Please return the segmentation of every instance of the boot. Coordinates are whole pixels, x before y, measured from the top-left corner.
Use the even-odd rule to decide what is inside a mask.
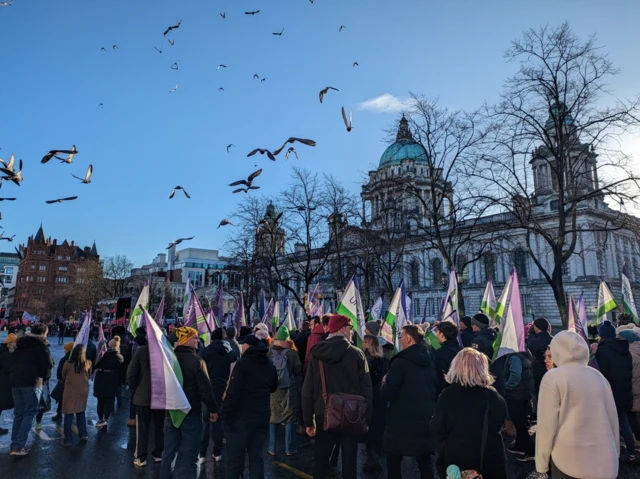
[[[372,447],[367,447],[367,459],[362,467],[363,472],[373,472],[382,470],[382,465],[378,453]]]

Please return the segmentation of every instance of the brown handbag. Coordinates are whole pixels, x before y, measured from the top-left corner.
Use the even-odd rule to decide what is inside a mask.
[[[356,436],[367,434],[369,428],[366,419],[367,403],[365,397],[360,395],[344,393],[337,393],[327,394],[325,376],[324,365],[322,361],[318,361],[322,388],[323,399],[325,407],[323,430],[329,432],[341,432],[349,435]]]

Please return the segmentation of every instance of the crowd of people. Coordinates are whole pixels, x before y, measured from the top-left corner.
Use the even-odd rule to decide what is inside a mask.
[[[161,479],[171,478],[178,460],[182,461],[186,477],[197,478],[211,446],[215,464],[226,458],[226,477],[232,479],[244,476],[246,454],[250,479],[264,478],[264,448],[271,457],[297,455],[297,436],[307,435],[314,444],[313,479],[335,476],[340,457],[342,478],[357,478],[359,445],[364,443],[363,473],[386,471],[388,479],[401,478],[403,458],[414,457],[421,477],[507,479],[507,453],[524,462],[535,462],[536,472],[558,478],[616,479],[620,457],[633,463],[640,440],[640,330],[626,313],[617,316],[617,327],[604,320],[591,344],[574,332],[564,331],[552,336],[549,321],[538,317],[528,330],[526,351],[513,351],[494,360],[493,344],[498,333],[484,313],[461,318],[459,327],[451,321],[438,322],[431,328],[440,346],[435,350],[425,338],[430,326],[407,324],[399,332],[400,350],[381,336],[381,321],[366,321],[363,339],[357,343],[350,318],[334,314],[303,321],[300,331],[290,331],[283,325],[271,334],[267,325],[255,321],[253,328],[217,328],[206,347],[195,329],[181,325],[166,332],[182,372],[182,388],[191,408],[181,422],[172,421],[173,412],[151,409],[151,367],[145,327],[137,328],[133,339],[123,328],[114,331],[103,353],[97,357],[95,344],[64,343],[64,355],[57,367],[55,388],[48,390],[54,366],[47,340],[48,326],[38,323],[22,336],[11,333],[0,347],[0,411],[14,409],[12,430],[0,429],[0,434],[11,434],[11,456],[28,455],[27,440],[35,421],[37,430],[52,397],[59,405],[53,420],[64,423],[63,447],[73,446],[72,426],[74,417],[80,441],[87,441],[87,404],[93,379],[93,394],[97,399],[97,430],[108,429],[116,405],[121,405],[125,384],[130,392],[128,425],[136,428],[136,443],[132,461],[138,469],[159,462]],[[150,451],[148,441],[153,428],[153,444]]]

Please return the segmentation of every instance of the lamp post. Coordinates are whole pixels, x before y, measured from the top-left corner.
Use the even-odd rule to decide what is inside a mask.
[[[441,287],[442,285],[443,289],[445,289],[447,288],[448,278],[446,273],[444,272],[442,272],[440,276]]]

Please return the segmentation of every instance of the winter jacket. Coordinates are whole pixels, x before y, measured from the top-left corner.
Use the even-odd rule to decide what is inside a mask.
[[[225,428],[230,423],[240,420],[252,423],[264,423],[265,427],[269,420],[270,414],[270,395],[277,389],[278,383],[276,368],[267,356],[268,351],[267,347],[261,344],[252,347],[245,351],[234,367],[226,390],[223,397],[222,412],[225,422]]]
[[[386,359],[389,363],[395,353],[394,348],[394,344],[387,341],[381,336],[378,336],[378,339],[382,348],[385,359]]]
[[[505,454],[501,432],[504,423],[507,418],[507,403],[493,387],[467,387],[454,383],[443,391],[437,401],[431,424],[431,428],[438,452],[437,465],[446,467],[451,464],[459,466],[461,470],[480,468],[481,442],[487,401],[489,405],[488,424],[488,432],[482,468],[479,472],[486,478],[507,479]]]
[[[474,338],[471,342],[471,347],[475,348],[486,355],[491,362],[494,352],[493,347],[493,343],[496,339],[497,335],[496,331],[492,328],[487,327],[487,328],[480,330],[476,332]]]
[[[457,341],[458,340],[448,340],[441,344],[441,347],[434,352],[434,361],[436,376],[436,399],[440,394],[449,384],[446,382],[445,377],[449,370],[451,363],[459,351],[462,349]]]
[[[609,381],[617,409],[623,412],[628,412],[632,410],[633,402],[632,382],[633,374],[632,356],[629,350],[629,341],[617,338],[600,341],[595,357],[602,375]]]
[[[320,323],[313,328],[307,342],[307,346],[303,368],[303,370],[306,374],[310,360],[311,356],[311,348],[316,344],[320,342],[325,336],[325,332],[323,327]]]
[[[175,353],[182,371],[183,381],[183,389],[191,407],[188,416],[201,416],[201,405],[203,402],[209,411],[216,411],[218,407],[213,395],[213,391],[205,362],[197,355],[195,349],[185,346],[179,346],[175,348]]]
[[[28,334],[17,340],[17,348],[13,354],[14,360],[11,370],[11,385],[13,388],[42,386],[51,376],[54,363],[49,350],[49,344],[46,338],[40,335]]]
[[[311,355],[302,390],[302,408],[304,424],[308,427],[322,428],[324,417],[324,405],[319,367],[319,361],[323,361],[325,374],[327,394],[336,393],[346,393],[364,396],[367,402],[367,423],[369,423],[372,415],[372,387],[367,362],[363,352],[354,346],[343,336],[338,335],[318,343],[307,353]]]
[[[89,380],[91,373],[90,368],[80,373],[76,373],[74,363],[67,361],[63,367],[62,375],[64,382],[64,392],[62,400],[62,414],[75,414],[83,412],[86,410],[89,393]]]
[[[133,402],[135,406],[141,406],[150,407],[151,389],[151,375],[149,353],[146,336],[138,334],[134,340],[139,346],[133,356],[127,370],[126,380],[131,391],[134,391]]]
[[[564,331],[557,334],[551,342],[551,353],[556,367],[547,372],[542,381],[538,397],[536,445],[536,470],[544,474],[548,471],[550,460],[566,475],[577,478],[602,479],[614,479],[618,476],[619,440],[618,416],[609,382],[596,370],[586,365],[589,359],[589,348],[583,338],[575,333]]]
[[[467,328],[465,329],[460,331],[460,334],[462,339],[463,347],[472,347],[471,345],[475,335],[472,329],[471,328]]]
[[[235,353],[236,359],[236,360],[240,358],[241,354],[241,348],[239,342],[234,338],[227,338],[226,342],[227,341],[231,347],[232,351]]]
[[[390,361],[385,357],[373,357],[365,350],[365,355],[368,365],[372,386],[372,416],[369,429],[365,441],[369,446],[373,446],[376,450],[380,450],[382,446],[383,435],[386,427],[386,420],[387,410],[386,403],[380,398],[380,389],[382,385],[382,380],[389,371]]]
[[[64,365],[69,358],[70,360],[70,353],[63,355],[58,364],[56,373],[56,377],[58,381],[59,382],[63,381],[62,376],[62,372]]]
[[[93,393],[95,397],[102,397],[106,398],[115,397],[120,394],[120,387],[121,383],[119,373],[119,369],[124,360],[120,354],[118,349],[109,349],[95,365],[96,374],[94,384],[94,389]]]
[[[388,454],[417,457],[434,452],[434,446],[430,428],[430,423],[434,410],[436,398],[435,369],[427,349],[419,345],[413,345],[398,352],[391,361],[391,365],[385,381],[380,390],[380,396],[383,401],[389,403],[387,423],[383,441],[383,449]]]
[[[91,366],[95,369],[95,362],[97,358],[97,349],[95,344],[93,341],[89,340],[87,344],[86,349],[85,355],[87,360],[91,362]]]
[[[640,342],[634,342],[629,344],[629,349],[632,356],[632,384],[633,400],[632,411],[636,412],[640,412]]]
[[[311,334],[311,330],[300,331],[294,340],[294,343],[298,352],[300,361],[304,366],[305,361],[306,353],[308,346],[308,341]]]
[[[273,345],[268,353],[268,357],[272,359],[274,353],[284,354],[287,359],[287,367],[291,385],[287,388],[279,388],[271,394],[270,399],[271,414],[270,419],[270,423],[277,424],[284,424],[297,422],[298,401],[297,388],[295,378],[301,374],[302,366],[298,353],[290,348],[286,349],[278,345]]]
[[[535,384],[534,392],[537,394],[543,377],[546,372],[546,367],[544,362],[546,350],[552,339],[551,333],[544,331],[537,334],[530,334],[527,340],[527,346],[532,358],[531,362]]]
[[[119,373],[122,384],[126,381],[128,367],[132,359],[131,350],[131,341],[126,337],[121,337],[120,346],[120,353],[124,360],[121,364],[119,369]]]
[[[10,352],[6,344],[0,344],[0,411],[13,409],[14,405],[10,377],[10,373],[13,362],[14,354]]]
[[[508,355],[503,368],[504,385],[505,389],[504,396],[505,400],[518,400],[523,401],[531,399],[534,388],[534,383],[532,366],[530,361],[524,353],[513,353]]]
[[[222,399],[232,369],[231,365],[239,359],[228,340],[217,339],[212,341],[209,346],[205,347],[201,353],[201,357],[205,361],[212,386],[215,400],[219,407],[222,403]]]

